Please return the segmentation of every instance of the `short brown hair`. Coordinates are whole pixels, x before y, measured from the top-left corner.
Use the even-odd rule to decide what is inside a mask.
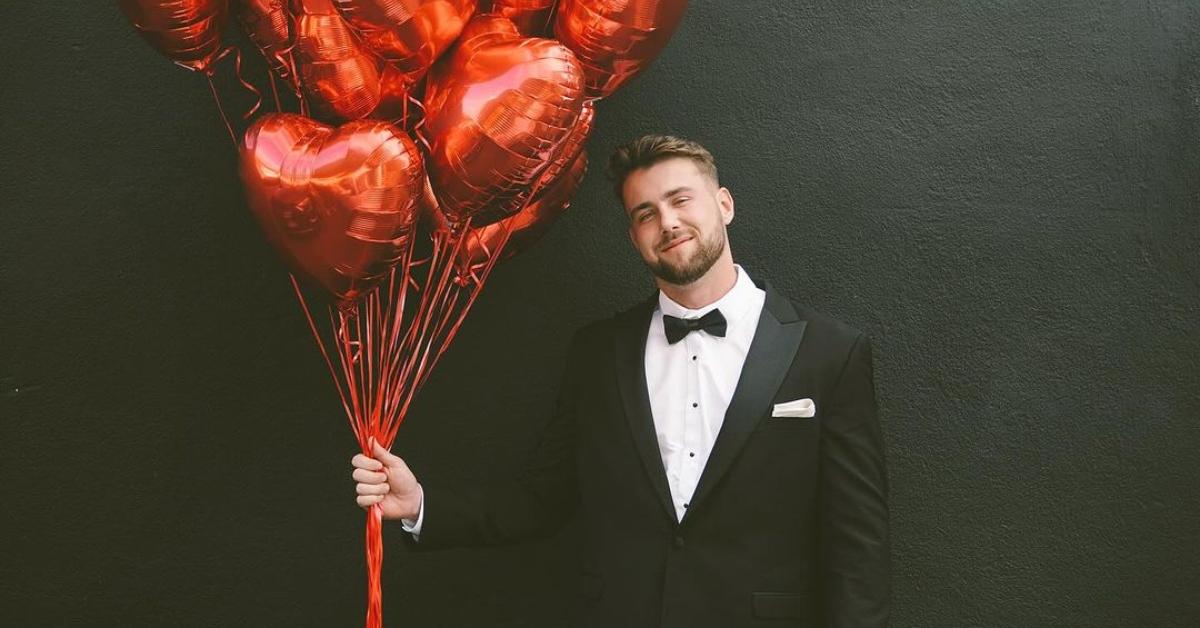
[[[712,154],[697,142],[669,135],[650,134],[639,137],[615,149],[608,162],[608,175],[613,184],[616,196],[623,202],[622,193],[623,184],[630,173],[636,170],[649,167],[666,159],[680,157],[692,160],[702,174],[712,178],[713,182],[718,182],[717,167]]]

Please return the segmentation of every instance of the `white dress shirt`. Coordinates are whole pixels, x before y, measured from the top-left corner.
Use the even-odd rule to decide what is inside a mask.
[[[660,291],[657,306],[650,323],[644,358],[647,385],[659,448],[678,520],[682,520],[721,427],[755,333],[765,300],[765,292],[756,286],[740,266],[735,265],[737,276],[734,286],[715,302],[698,309],[689,309],[673,301]],[[698,318],[718,308],[727,321],[726,336],[717,337],[700,330],[690,333],[675,344],[668,344],[664,331],[663,314],[684,318]],[[417,520],[402,520],[403,529],[418,538],[423,522],[425,505],[422,501]]]
[[[678,521],[683,518],[720,429],[738,381],[765,302],[765,292],[756,286],[740,266],[736,266],[737,278],[734,287],[715,302],[698,309],[689,309],[673,301],[661,292],[649,328],[644,359],[647,385],[659,448]],[[705,331],[693,331],[675,344],[669,344],[664,333],[663,314],[686,319],[698,318],[718,308],[728,323],[725,337],[712,336]]]

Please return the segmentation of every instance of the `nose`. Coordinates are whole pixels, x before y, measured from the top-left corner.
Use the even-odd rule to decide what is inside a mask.
[[[659,209],[660,224],[663,234],[668,234],[679,229],[682,225],[679,219],[679,214],[672,208],[668,206]]]

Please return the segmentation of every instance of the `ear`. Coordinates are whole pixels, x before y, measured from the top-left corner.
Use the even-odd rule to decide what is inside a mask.
[[[731,194],[726,187],[719,188],[717,198],[719,207],[722,215],[724,225],[729,225],[733,220],[735,212],[734,200]]]

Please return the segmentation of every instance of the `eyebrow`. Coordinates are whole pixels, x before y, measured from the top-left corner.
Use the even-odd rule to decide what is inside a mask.
[[[693,190],[688,186],[681,186],[670,190],[663,194],[661,198],[665,200],[684,192],[689,192]],[[650,201],[645,201],[629,209],[629,214],[632,214],[642,209],[650,207],[654,204]]]

